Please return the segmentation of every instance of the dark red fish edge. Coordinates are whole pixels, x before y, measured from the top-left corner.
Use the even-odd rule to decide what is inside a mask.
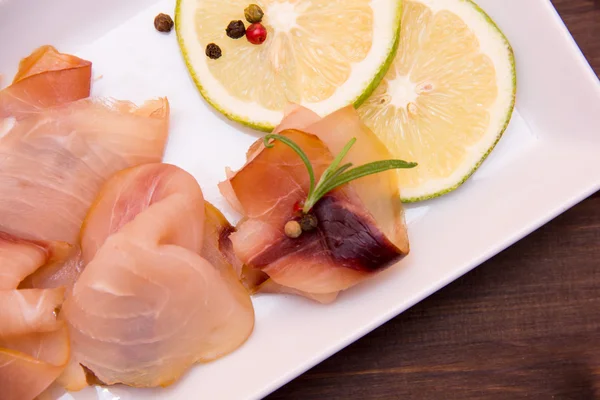
[[[316,204],[312,211],[318,222],[317,228],[309,232],[303,232],[299,238],[292,239],[282,234],[279,241],[270,246],[263,252],[257,255],[250,261],[249,266],[256,269],[261,269],[289,254],[293,254],[300,259],[304,258],[324,257],[341,267],[368,273],[376,273],[386,269],[403,259],[406,255],[387,238],[378,228],[371,216],[355,212],[356,208],[344,197],[336,193],[325,196]]]

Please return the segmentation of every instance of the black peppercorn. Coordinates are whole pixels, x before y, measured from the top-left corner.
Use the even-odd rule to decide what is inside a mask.
[[[172,19],[169,15],[163,13],[159,13],[155,18],[154,21],[154,25],[156,29],[160,32],[169,32],[173,29],[174,23]]]
[[[304,214],[301,218],[299,222],[302,229],[302,231],[306,232],[314,230],[317,226],[318,225],[318,221],[316,217],[312,214]]]
[[[206,54],[209,58],[213,59],[217,59],[221,57],[222,56],[222,52],[220,47],[214,43],[211,43],[207,45],[206,50]]]
[[[227,27],[226,29],[226,33],[229,37],[234,39],[238,39],[244,36],[246,32],[246,30],[244,24],[241,20],[236,20],[238,21],[231,21]]]

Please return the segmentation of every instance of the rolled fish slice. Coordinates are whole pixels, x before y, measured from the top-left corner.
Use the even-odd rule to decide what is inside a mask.
[[[181,191],[182,187],[188,186],[193,187],[197,186],[195,179],[175,166],[162,163],[154,163],[124,170],[114,175],[102,189],[91,209],[82,226],[81,236],[82,260],[84,264],[90,262],[109,236],[117,232],[139,214],[153,204]],[[217,208],[203,199],[200,192],[196,192],[195,208],[189,224],[174,232],[174,236],[171,240],[181,246],[196,252],[209,261],[225,275],[236,274],[237,260],[234,254],[228,235],[235,230]]]
[[[59,323],[56,317],[56,313],[63,301],[64,297],[64,288],[58,288],[56,289],[40,289],[4,290],[0,291],[0,323],[0,337],[14,337],[33,332],[47,332],[57,330]]]
[[[231,237],[235,253],[244,265],[243,272],[250,270],[263,272],[263,280],[255,282],[257,291],[294,293],[325,303],[333,301],[337,294],[401,260],[410,251],[395,172],[391,171],[359,179],[329,193],[313,209],[320,226],[315,232],[303,233],[299,239],[289,239],[282,230],[286,222],[296,217],[295,206],[306,198],[309,183],[306,169],[295,152],[277,141],[272,149],[265,149],[260,140],[250,149],[246,165],[238,173],[229,173],[229,179],[220,185],[221,192],[234,207],[242,212],[244,217]],[[382,144],[359,120],[352,108],[342,109],[322,119],[306,109],[296,107],[288,110],[288,116],[276,131],[300,145],[311,161],[318,179],[333,158],[352,137],[358,141],[344,160],[358,166],[373,161],[391,158]],[[292,126],[305,131],[294,130]]]
[[[44,249],[32,244],[15,242],[2,237],[6,234],[0,233],[0,290],[4,290],[16,288],[24,278],[33,273],[44,261],[46,257],[46,253]]]
[[[48,243],[28,241],[0,232],[0,305],[0,377],[1,399],[16,400],[33,399],[48,387],[62,372],[69,358],[69,349],[68,334],[64,322],[57,319],[57,313],[64,299],[64,288],[16,290],[25,277],[46,264],[59,263],[68,252],[69,246],[63,243]]]
[[[79,246],[73,246],[69,245],[63,249],[66,254],[62,261],[47,263],[28,276],[20,283],[19,288],[23,289],[40,288],[52,289],[53,288],[65,288],[67,296],[84,267]],[[56,242],[60,244],[65,242]]]
[[[188,173],[173,165],[160,163],[153,163],[123,170],[115,174],[103,186],[84,221],[81,231],[81,245],[84,264],[89,263],[109,236],[120,231],[127,224],[140,214],[151,206],[171,196],[181,194],[184,189],[191,209],[188,222],[177,229],[173,229],[168,241],[198,253],[202,250],[205,217],[203,195],[195,179]]]
[[[166,164],[155,163],[142,166],[129,168],[114,174],[111,178],[102,188],[83,223],[80,236],[81,253],[78,259],[82,266],[91,261],[109,236],[117,232],[125,225],[130,222],[140,213],[145,210],[153,204],[178,191],[180,187],[188,185],[197,185],[195,181],[189,174],[181,173],[177,167]],[[181,240],[192,249],[200,251],[203,242],[202,238],[203,228],[202,224],[204,217],[202,207],[203,199],[200,191],[194,191],[197,206],[190,220],[197,222],[187,225],[188,231],[178,231],[179,237],[175,240]],[[86,374],[81,367],[77,359],[73,358],[68,367],[59,380],[62,386],[70,390],[78,390],[87,385]]]
[[[223,273],[223,267],[213,265],[199,254],[204,248],[204,200],[200,189],[194,178],[179,168],[165,164],[149,164],[124,171],[108,181],[87,218],[82,237],[83,253],[92,258],[73,288],[73,295],[64,303],[63,310],[70,328],[75,358],[94,373],[99,380],[108,384],[121,383],[139,387],[164,386],[174,383],[193,363],[210,361],[233,351],[245,341],[252,331],[254,316],[250,299],[233,272]],[[226,258],[220,260],[226,266]],[[218,230],[219,223],[212,225]]]
[[[65,325],[61,324],[56,330],[44,333],[33,333],[11,338],[0,338],[0,384],[2,400],[30,400],[35,398],[50,386],[62,373],[68,361],[70,352],[68,332]]]
[[[69,246],[63,243],[49,243],[33,241],[29,241],[0,232],[0,305],[0,338],[15,337],[32,333],[55,331],[59,326],[55,311],[63,303],[64,293],[64,288],[48,289],[31,289],[17,290],[22,281],[29,275],[41,267],[47,264],[61,263],[67,255]]]
[[[29,241],[0,231],[0,290],[15,289],[20,285],[25,278],[34,273],[41,267],[59,265],[67,258],[72,247],[67,243],[59,242]]]

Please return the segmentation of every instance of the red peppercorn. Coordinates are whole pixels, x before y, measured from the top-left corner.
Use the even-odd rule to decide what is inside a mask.
[[[260,23],[254,23],[249,26],[246,30],[246,36],[248,41],[253,44],[257,45],[261,44],[266,40],[267,36],[267,31],[265,27]]]

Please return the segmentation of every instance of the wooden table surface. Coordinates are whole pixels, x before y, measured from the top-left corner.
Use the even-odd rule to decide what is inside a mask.
[[[267,400],[358,399],[448,400],[481,399],[564,399],[583,400],[600,399],[600,192],[507,250],[300,377],[270,396]],[[553,0],[554,4],[595,71],[600,75],[600,0]]]

